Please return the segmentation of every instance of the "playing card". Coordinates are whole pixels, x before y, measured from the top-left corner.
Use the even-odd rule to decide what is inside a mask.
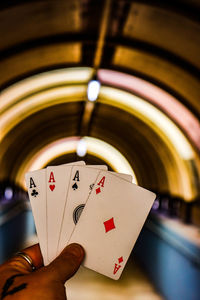
[[[105,170],[105,171],[109,168],[105,165],[88,165],[85,167],[93,168],[101,170]]]
[[[67,244],[75,225],[76,224],[81,213],[83,209],[88,196],[101,169],[97,169],[92,166],[74,166],[72,169],[68,192],[64,214],[60,233],[57,254],[59,254]],[[105,165],[104,168],[105,170]]]
[[[98,174],[100,173],[100,169],[96,169],[90,170],[89,167],[91,166],[81,167],[73,167],[71,174],[70,185],[67,199],[67,203],[65,207],[65,210],[60,234],[58,247],[57,252],[57,256],[61,252],[66,245],[73,231],[84,208],[86,202],[91,191],[93,187]],[[129,181],[133,180],[131,175],[129,175],[120,173],[110,172],[114,175]]]
[[[65,209],[65,202],[67,197],[69,180],[70,178],[72,167],[74,165],[78,166],[79,164],[84,166],[85,162],[74,162],[76,163],[65,164],[57,166],[50,166],[46,168],[46,186],[47,208],[47,246],[48,262],[51,262],[56,256],[56,252],[59,238],[59,234],[62,222],[64,209]]]
[[[46,169],[41,169],[43,170],[33,171],[25,174],[26,185],[28,190],[29,197],[34,218],[36,230],[39,242],[42,255],[43,256],[44,264],[47,264],[48,260],[47,259],[47,236],[46,215]]]
[[[84,247],[86,254],[83,265],[98,272],[116,280],[120,277],[134,245],[156,196],[155,194],[143,188],[119,178],[108,172],[100,172],[98,177],[79,220],[78,224],[76,225],[68,244],[75,242],[80,244]]]
[[[25,174],[25,179],[30,201],[34,219],[37,234],[43,259],[45,266],[48,262],[47,247],[47,213],[46,190],[46,169],[40,169],[42,170],[37,170],[29,172]],[[86,163],[83,161],[78,161],[80,162],[71,163],[72,165],[77,163],[83,165]]]
[[[110,173],[118,177],[120,177],[120,178],[130,182],[132,182],[132,176],[128,174],[120,173],[118,173],[110,171]]]

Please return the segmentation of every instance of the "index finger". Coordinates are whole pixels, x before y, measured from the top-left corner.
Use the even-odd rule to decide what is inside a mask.
[[[32,268],[28,261],[21,256],[15,255],[1,266],[4,270],[9,270],[9,272],[13,272],[12,271],[16,273],[25,274],[32,272]],[[20,252],[24,253],[24,254],[29,256],[31,259],[35,268],[37,269],[43,266],[43,260],[39,245],[40,244],[36,244],[32,246],[24,249],[21,251]]]
[[[24,250],[20,251],[26,254],[31,258],[36,269],[41,268],[39,267],[43,266],[43,260],[41,252],[39,245],[40,244],[36,244],[34,245],[29,247],[24,249]]]

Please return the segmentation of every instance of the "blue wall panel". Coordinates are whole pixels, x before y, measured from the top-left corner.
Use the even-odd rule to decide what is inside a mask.
[[[153,219],[147,221],[136,244],[134,251],[135,252],[157,288],[164,297],[168,300],[200,300],[200,249],[168,229],[160,223],[158,223]]]
[[[2,263],[16,252],[20,250],[24,245],[25,241],[32,235],[33,235],[35,229],[34,224],[32,213],[30,210],[22,210],[22,211],[18,213],[0,226],[0,263]]]

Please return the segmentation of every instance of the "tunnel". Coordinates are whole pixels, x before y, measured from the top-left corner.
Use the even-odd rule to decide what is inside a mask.
[[[121,279],[115,284],[99,275],[93,279],[93,274],[81,272],[69,285],[69,298],[76,300],[82,295],[83,299],[168,299],[199,300],[200,272],[200,87],[199,81],[200,59],[200,24],[199,20],[200,0],[149,1],[117,0],[41,0],[35,1],[10,0],[0,3],[0,186],[0,264],[23,248],[38,241],[25,180],[25,174],[31,171],[82,160],[89,165],[107,165],[110,171],[131,174],[134,183],[155,193],[156,198],[131,254],[127,269]],[[93,102],[88,97],[88,85],[93,80],[98,81],[100,85],[97,97]],[[76,151],[82,141],[86,147],[86,153],[82,156]],[[138,290],[135,283],[141,279],[143,283],[143,291]]]

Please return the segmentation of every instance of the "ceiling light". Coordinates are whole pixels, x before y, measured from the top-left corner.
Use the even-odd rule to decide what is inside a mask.
[[[87,148],[86,141],[83,139],[82,139],[78,142],[76,152],[79,157],[83,157],[85,156],[87,152]]]
[[[92,79],[88,84],[87,92],[87,96],[89,101],[96,101],[98,97],[100,89],[100,85],[101,86],[99,81],[95,79]]]
[[[5,199],[7,200],[11,200],[13,196],[13,191],[11,187],[6,187],[4,194]]]

